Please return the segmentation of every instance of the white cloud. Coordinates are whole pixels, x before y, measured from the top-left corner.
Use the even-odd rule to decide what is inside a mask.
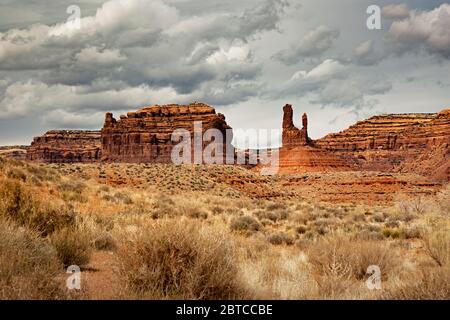
[[[381,12],[383,17],[391,19],[403,19],[409,17],[409,10],[408,6],[404,3],[402,4],[396,4],[388,5],[383,7]]]
[[[373,49],[373,42],[370,40],[369,40],[362,43],[356,48],[354,50],[354,55],[358,57],[364,57],[368,55]]]
[[[228,50],[221,49],[210,56],[206,59],[207,62],[211,64],[222,64],[231,61],[244,61],[249,58],[250,52],[248,46],[233,46],[227,49]]]
[[[332,59],[327,59],[307,72],[302,70],[295,73],[290,80],[283,84],[274,98],[299,97],[308,97],[310,103],[325,106],[329,105],[337,107],[352,107],[356,109],[372,107],[377,101],[371,96],[383,94],[392,89],[392,85],[388,79],[384,78],[377,78],[366,72],[354,65],[347,65]]]
[[[302,79],[315,82],[319,81],[323,81],[343,74],[346,69],[347,68],[338,61],[331,59],[327,59],[317,66],[308,72],[304,71],[300,71],[295,73],[291,78],[291,80],[297,80]]]
[[[232,0],[228,1],[130,0],[94,0],[79,5],[82,10],[81,30],[71,30],[66,23],[53,24],[67,17],[65,9],[71,2],[67,0],[48,0],[45,5],[37,1],[8,2],[7,8],[16,7],[23,11],[16,19],[0,20],[0,136],[5,135],[13,123],[31,123],[35,126],[60,127],[96,126],[92,118],[102,117],[104,111],[125,112],[145,104],[202,101],[219,108],[240,105],[240,116],[254,119],[247,108],[251,101],[260,101],[259,106],[272,104],[275,98],[280,103],[305,103],[316,109],[320,106],[337,109],[369,110],[379,100],[389,105],[390,90],[397,91],[400,83],[413,74],[415,80],[404,84],[414,89],[425,83],[438,87],[448,79],[448,4],[426,11],[409,11],[405,5],[386,6],[384,10],[385,19],[393,27],[370,33],[364,28],[359,4],[351,0],[347,6],[332,2],[325,4],[315,1],[302,1],[301,7],[293,5],[294,0]],[[447,96],[439,90],[423,93],[424,105],[430,105],[425,98],[437,101],[435,95],[440,95],[441,101]],[[37,17],[30,23],[22,19],[27,11],[35,11]],[[424,81],[424,69],[439,65]],[[280,125],[274,117],[263,124]],[[407,52],[432,53],[424,55],[403,55]],[[431,6],[420,2],[414,2],[427,9]],[[407,113],[409,103],[401,104]],[[405,93],[404,102],[411,98]],[[386,35],[391,40],[383,42]]]
[[[443,4],[439,7],[430,11],[411,11],[409,18],[398,21],[394,21],[390,28],[389,33],[391,44],[395,47],[397,51],[403,53],[409,51],[416,51],[422,49],[434,54],[438,54],[446,58],[450,58],[450,4]]]
[[[159,0],[111,0],[104,3],[97,11],[95,16],[83,17],[80,20],[80,28],[73,28],[71,22],[62,23],[52,27],[49,31],[49,35],[57,37],[65,36],[70,37],[82,34],[87,34],[91,35],[96,33],[104,35],[122,33],[127,31],[143,29],[147,32],[150,32],[166,28],[177,22],[179,18],[177,9]]]
[[[88,47],[77,53],[75,57],[77,61],[77,63],[90,66],[95,65],[103,65],[107,66],[117,64],[127,59],[118,49],[111,49],[113,50],[106,49],[102,50],[96,47]]]

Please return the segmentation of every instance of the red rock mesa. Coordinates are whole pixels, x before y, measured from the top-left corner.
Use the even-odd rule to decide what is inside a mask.
[[[334,153],[349,162],[353,162],[362,170],[395,171],[416,173],[440,180],[450,180],[450,108],[437,113],[380,115],[360,122],[339,133],[330,134],[316,141],[316,145]]]
[[[27,151],[27,159],[41,162],[52,163],[94,162],[99,161],[101,154],[101,148],[100,131],[63,130],[52,130],[39,137],[34,138],[34,139]]]
[[[302,129],[294,126],[292,105],[285,105],[283,109],[283,121],[282,146],[279,151],[279,173],[290,173],[355,170],[360,171],[373,171],[415,173],[437,180],[450,181],[450,108],[439,113],[379,115],[360,122],[339,133],[330,134],[321,139],[313,140],[308,137],[308,119],[306,113],[301,117]],[[194,103],[189,105],[158,105],[146,107],[134,112],[130,112],[116,120],[111,113],[107,113],[103,129],[98,131],[54,130],[34,139],[27,151],[27,159],[45,162],[92,162],[96,161],[129,162],[154,162],[171,163],[171,150],[177,142],[171,142],[171,134],[176,129],[185,129],[193,136],[195,120],[202,122],[202,132],[212,128],[218,129],[225,136],[225,130],[230,129],[222,114],[217,114],[212,107],[201,103]],[[209,142],[203,141],[203,149]],[[224,149],[226,141],[222,141]]]
[[[194,103],[189,105],[156,105],[143,108],[135,112],[130,112],[125,116],[121,116],[119,120],[114,119],[112,113],[107,113],[104,126],[101,132],[102,140],[102,160],[108,161],[127,162],[146,162],[171,163],[171,156],[172,148],[179,142],[172,142],[171,139],[172,132],[177,129],[184,129],[188,131],[193,139],[194,135],[194,122],[202,122],[202,134],[209,129],[218,129],[222,134],[225,141],[221,141],[223,149],[223,155],[225,155],[225,145],[226,129],[232,129],[226,124],[225,117],[221,114],[216,114],[214,108],[202,103]],[[203,142],[203,148],[211,142]]]

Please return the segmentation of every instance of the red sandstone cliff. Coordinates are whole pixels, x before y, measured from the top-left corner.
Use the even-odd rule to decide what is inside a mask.
[[[143,108],[135,112],[130,112],[125,116],[121,116],[119,120],[116,120],[111,113],[107,113],[104,126],[101,132],[102,138],[102,159],[107,161],[128,162],[148,162],[171,163],[171,150],[177,142],[171,142],[171,134],[177,129],[184,129],[190,132],[192,138],[194,131],[194,122],[202,122],[202,134],[209,129],[218,129],[225,139],[227,129],[232,129],[226,124],[225,117],[221,114],[216,114],[215,109],[203,103],[194,103],[189,105],[156,105]],[[225,141],[221,141],[222,145],[224,149],[223,153],[225,156]],[[202,149],[210,143],[204,141]],[[194,160],[193,155],[190,159]]]
[[[279,154],[278,173],[284,174],[289,173],[317,172],[338,171],[344,171],[348,170],[352,167],[341,159],[324,149],[319,148],[309,139],[307,130],[308,124],[307,114],[303,114],[302,119],[302,128],[299,129],[293,125],[293,110],[291,105],[288,104],[283,107],[283,119],[282,146],[279,150]]]
[[[62,163],[85,162],[94,162],[99,160],[101,155],[101,148],[100,131],[65,130],[52,130],[39,137],[35,137],[27,151],[26,159],[30,160],[49,163]]]
[[[340,133],[330,134],[323,138],[315,141],[316,145],[334,153],[349,162],[355,162],[361,170],[398,171],[422,174],[440,180],[449,180],[450,153],[449,149],[450,141],[450,108],[439,113],[382,115],[373,117],[367,120],[361,121]]]
[[[450,180],[450,109],[434,114],[411,114],[381,115],[362,121],[339,133],[329,135],[314,142],[308,136],[308,120],[305,113],[302,117],[302,129],[295,127],[293,120],[293,110],[291,104],[283,107],[283,121],[282,146],[279,151],[279,173],[290,173],[357,170],[415,173],[439,180]],[[217,114],[213,108],[200,102],[188,105],[179,105],[149,106],[122,116],[118,120],[114,119],[111,113],[107,113],[102,131],[54,130],[34,139],[27,151],[27,159],[45,162],[92,162],[101,160],[123,162],[171,162],[171,150],[176,143],[171,141],[171,133],[177,129],[186,129],[192,136],[194,129],[194,122],[202,122],[202,134],[208,129],[217,128],[225,138],[228,127],[223,114]],[[225,155],[226,141],[221,142]],[[202,149],[210,143],[203,141]]]
[[[10,158],[12,158],[18,160],[25,160],[28,146],[18,145],[14,146],[0,146],[0,156],[4,156]]]

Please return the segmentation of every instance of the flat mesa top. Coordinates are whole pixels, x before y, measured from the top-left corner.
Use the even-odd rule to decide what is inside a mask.
[[[172,104],[164,105],[153,105],[142,108],[133,113],[158,114],[158,113],[165,114],[204,114],[215,113],[215,109],[208,105],[201,103],[191,103],[193,104],[185,105]]]

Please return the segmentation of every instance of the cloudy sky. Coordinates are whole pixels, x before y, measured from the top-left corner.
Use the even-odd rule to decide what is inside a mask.
[[[0,144],[28,144],[33,137],[53,128],[101,128],[105,112],[112,111],[116,116],[152,104],[205,102],[226,115],[228,123],[234,128],[281,128],[281,107],[287,103],[293,104],[297,124],[303,111],[309,114],[310,134],[314,139],[344,129],[356,121],[379,113],[435,112],[450,106],[450,4],[436,0],[387,1],[365,0],[145,0],[44,0],[0,0]],[[369,30],[366,25],[368,5],[378,5],[381,9],[381,30]],[[79,29],[69,18],[67,8],[72,5],[79,6],[81,15]]]

